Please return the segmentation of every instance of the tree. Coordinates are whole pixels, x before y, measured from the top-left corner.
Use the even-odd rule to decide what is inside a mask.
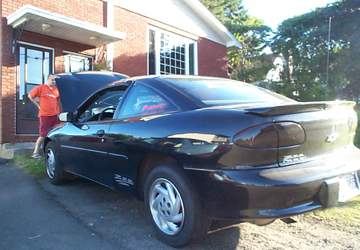
[[[231,78],[251,83],[264,79],[267,73],[273,67],[271,56],[264,53],[264,49],[269,45],[269,37],[271,30],[269,27],[264,25],[262,20],[256,18],[248,15],[245,12],[233,19],[227,21],[226,26],[242,44],[242,48],[228,53],[228,61],[229,73]]]
[[[271,58],[263,52],[264,48],[268,46],[269,42],[268,38],[270,34],[271,29],[263,24],[263,20],[258,19],[247,14],[242,5],[242,0],[200,0],[206,8],[216,16],[227,28],[242,44],[242,48],[234,51],[228,52],[228,63],[229,75],[231,78],[248,82],[254,82],[258,80],[263,80],[266,74],[272,66]]]
[[[241,12],[243,11],[242,2],[242,0],[200,0],[201,3],[218,19],[223,23],[224,23],[228,20],[236,16]]]
[[[285,20],[279,27],[271,47],[273,52],[284,57],[286,64],[282,73],[282,81],[276,84],[273,88],[292,98],[303,101],[330,100],[347,98],[359,102],[360,90],[358,83],[360,79],[356,71],[360,66],[360,32],[358,28],[360,21],[360,2],[356,0],[343,0],[315,10],[306,14]]]

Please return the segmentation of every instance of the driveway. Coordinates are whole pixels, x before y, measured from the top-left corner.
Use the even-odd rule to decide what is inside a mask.
[[[61,250],[82,249],[96,250],[133,249],[174,249],[156,239],[155,235],[149,222],[146,217],[143,203],[136,199],[121,194],[89,181],[78,178],[60,186],[54,186],[49,183],[46,178],[38,180],[26,174],[17,165],[9,164],[0,164],[0,249],[4,250],[41,249]],[[198,246],[193,244],[189,249],[201,249],[213,241]]]
[[[8,250],[37,249],[103,249],[105,250],[118,248],[113,243],[108,241],[90,227],[80,220],[72,215],[65,207],[61,205],[53,194],[45,191],[41,185],[33,178],[24,173],[18,166],[10,164],[0,164],[0,249]]]
[[[25,174],[18,166],[9,164],[0,164],[0,249],[8,250],[37,249],[87,250],[146,249],[173,249],[158,240],[145,214],[143,202],[116,192],[95,183],[79,178],[74,179],[67,183],[59,186],[53,186],[45,179],[37,180]],[[226,250],[255,249],[360,249],[360,229],[346,230],[332,226],[324,221],[315,220],[311,217],[297,216],[298,223],[286,224],[279,220],[267,226],[260,227],[246,223],[237,224],[225,223],[214,223],[209,233],[203,242],[184,247],[183,249],[222,249]]]

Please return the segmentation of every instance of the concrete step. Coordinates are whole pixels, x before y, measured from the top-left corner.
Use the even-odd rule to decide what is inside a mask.
[[[35,145],[35,143],[31,143],[27,142],[28,143],[9,143],[1,144],[0,147],[0,158],[7,159],[13,159],[14,157],[23,156],[30,156],[32,153],[34,149]]]

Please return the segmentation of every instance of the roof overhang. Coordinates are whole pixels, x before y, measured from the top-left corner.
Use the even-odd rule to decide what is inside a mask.
[[[62,15],[29,5],[25,5],[7,16],[7,24],[12,26],[14,29],[24,25],[24,30],[74,42],[97,47],[121,40],[125,39],[126,35],[124,32],[121,32],[101,26],[71,18]]]
[[[242,43],[236,39],[232,33],[208,10],[200,1],[196,0],[182,0],[186,3],[214,30],[220,35],[225,42],[228,51],[236,50],[237,49],[242,48]]]

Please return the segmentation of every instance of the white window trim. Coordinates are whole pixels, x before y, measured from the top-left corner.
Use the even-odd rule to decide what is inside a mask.
[[[52,72],[50,72],[50,74],[54,74],[55,66],[55,49],[51,47],[43,46],[31,43],[23,42],[19,41],[18,47],[20,45],[26,45],[39,48],[41,49],[45,49],[52,50],[53,54],[52,52]],[[17,84],[16,82],[15,84]]]
[[[84,57],[92,58],[94,61],[94,56],[88,55],[86,54],[76,53],[69,51],[65,51],[64,49],[63,54],[63,55],[70,54],[75,56]]]
[[[193,51],[194,55],[194,75],[198,75],[198,43],[196,40],[194,43],[194,53]]]
[[[185,50],[186,51],[185,56],[185,75],[189,75],[190,68],[189,65],[189,44],[192,43],[194,44],[194,75],[198,75],[198,58],[197,41],[188,38],[172,32],[152,26],[148,26],[147,33],[147,54],[149,54],[149,30],[154,30],[155,32],[155,41],[160,41],[160,34],[161,32],[171,34],[172,37],[176,37],[184,41],[186,41]],[[156,42],[155,43],[155,63],[155,74],[158,75],[160,74],[160,63],[160,43]],[[149,60],[147,56],[147,74],[149,74]]]
[[[94,56],[86,55],[87,54],[76,53],[68,51],[63,51],[63,56],[70,55],[81,57],[91,58],[92,59],[92,63],[96,62],[95,61],[95,60]],[[89,71],[93,71],[93,67],[92,65],[91,67],[92,69]]]

